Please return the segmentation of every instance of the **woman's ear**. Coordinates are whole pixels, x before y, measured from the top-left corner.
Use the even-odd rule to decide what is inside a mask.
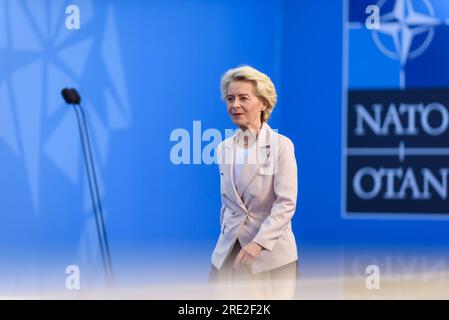
[[[261,110],[262,112],[266,110],[268,106],[268,103],[265,101],[263,101],[262,109]]]

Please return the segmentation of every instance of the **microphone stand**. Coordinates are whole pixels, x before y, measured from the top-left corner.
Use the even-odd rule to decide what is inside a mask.
[[[103,213],[97,180],[88,131],[87,127],[85,114],[80,104],[72,103],[72,105],[76,113],[78,126],[83,152],[86,168],[90,194],[95,218],[96,226],[102,258],[104,268],[106,275],[107,282],[109,286],[115,286],[115,282],[110,253],[106,230],[104,222]]]

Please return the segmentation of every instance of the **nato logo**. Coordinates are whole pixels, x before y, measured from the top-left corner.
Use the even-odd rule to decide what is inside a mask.
[[[449,214],[448,182],[449,174],[449,59],[449,45],[449,3],[444,0],[389,0],[371,1],[349,0],[345,2],[344,31],[344,62],[342,130],[343,135],[342,162],[342,210],[346,217],[371,214],[398,215],[412,214],[417,215]],[[377,28],[368,28],[365,22],[369,14],[366,8],[374,5],[379,9],[379,22]]]
[[[73,111],[65,105],[60,93],[63,87],[76,87],[83,93],[93,140],[95,149],[98,150],[100,167],[107,164],[110,142],[115,133],[129,127],[131,123],[131,112],[121,56],[121,48],[117,29],[115,8],[112,4],[83,0],[75,1],[81,9],[82,25],[79,30],[67,30],[65,20],[67,18],[65,1],[16,1],[0,0],[0,146],[7,150],[6,167],[18,163],[23,165],[26,176],[29,192],[21,195],[24,204],[30,202],[36,215],[43,210],[42,199],[45,193],[42,181],[47,180],[42,170],[46,167],[55,168],[69,186],[82,186],[86,211],[90,208],[87,184],[84,179],[79,138]],[[101,188],[104,193],[104,186],[99,175]]]

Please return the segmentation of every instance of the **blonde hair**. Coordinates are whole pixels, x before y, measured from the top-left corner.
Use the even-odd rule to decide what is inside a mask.
[[[221,98],[226,101],[228,87],[231,82],[238,81],[248,81],[253,83],[255,87],[256,95],[261,99],[267,103],[267,107],[261,114],[261,122],[267,122],[272,112],[277,101],[277,97],[276,90],[272,81],[267,75],[250,66],[241,66],[233,69],[229,69],[222,77],[221,82]]]

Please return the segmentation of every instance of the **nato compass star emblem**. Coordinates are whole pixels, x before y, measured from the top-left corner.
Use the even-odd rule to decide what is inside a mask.
[[[131,116],[113,5],[90,0],[82,0],[76,1],[81,13],[81,28],[77,30],[68,30],[65,26],[67,1],[38,1],[28,0],[18,1],[0,0],[0,144],[3,143],[17,162],[23,164],[29,187],[29,194],[21,197],[29,197],[36,215],[39,211],[40,195],[40,186],[43,180],[42,168],[49,165],[55,167],[69,183],[83,186],[85,209],[89,210],[89,202],[87,184],[84,180],[80,142],[73,111],[70,107],[66,106],[60,94],[62,87],[76,87],[83,95],[84,105],[87,111],[93,147],[98,157],[97,162],[99,173],[108,160],[109,144],[114,132],[128,128],[131,123]]]
[[[392,11],[386,14],[380,16],[380,25],[379,29],[373,29],[372,34],[374,41],[379,50],[385,55],[400,62],[401,67],[400,76],[400,87],[405,89],[405,73],[404,69],[407,61],[415,58],[421,55],[429,46],[434,36],[436,26],[445,23],[439,19],[435,18],[434,10],[428,0],[421,0],[427,12],[419,12],[414,8],[412,0],[396,0]],[[381,39],[380,34],[386,35],[392,40],[393,46],[387,46]],[[387,0],[380,0],[377,5],[381,11],[386,1]],[[423,39],[419,43],[415,43],[418,35],[424,35]]]

